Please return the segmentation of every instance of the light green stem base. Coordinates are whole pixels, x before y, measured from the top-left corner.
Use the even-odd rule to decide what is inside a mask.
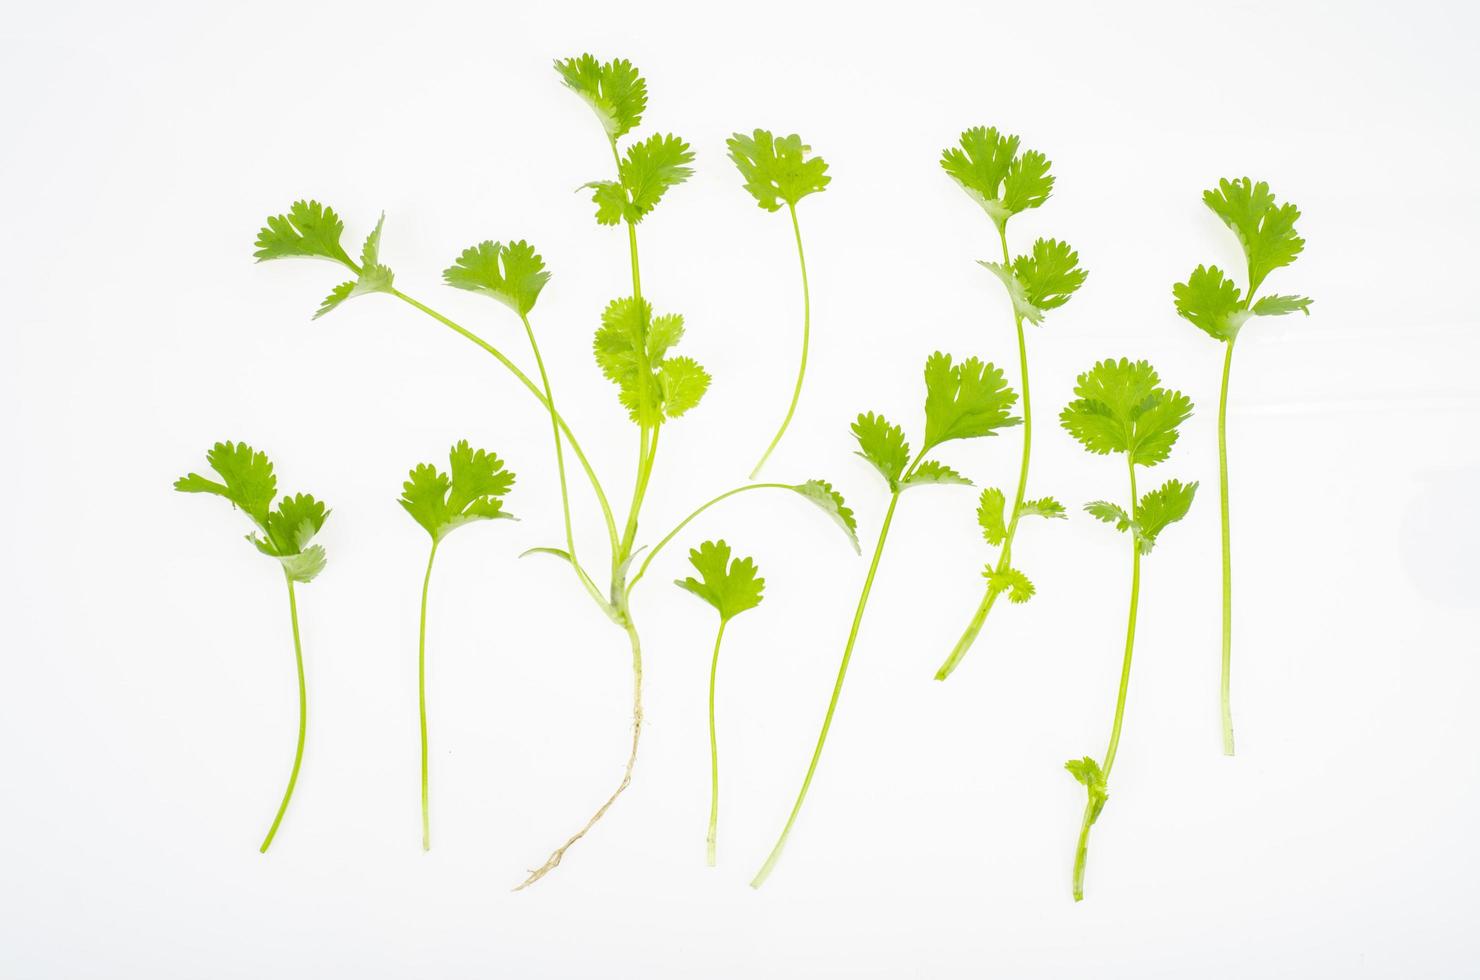
[[[307,707],[305,674],[296,604],[294,584],[291,578],[287,578],[287,585],[297,674],[299,701],[299,728],[293,765],[284,795],[275,817],[259,849],[260,854],[267,852],[277,833],[292,798],[301,766],[306,737]]]
[[[431,547],[424,578],[420,609],[418,669],[418,696],[420,739],[422,844],[424,852],[430,850],[429,798],[429,755],[426,686],[426,627],[429,589],[433,566],[437,551],[437,542],[435,538]]]
[[[1229,381],[1235,341],[1228,340],[1223,370],[1218,415],[1218,438],[1220,494],[1222,579],[1222,639],[1220,697],[1223,749],[1225,756],[1234,756],[1235,750],[1230,696],[1231,676],[1232,592],[1230,515],[1226,424]]]
[[[717,846],[717,829],[719,798],[719,787],[717,734],[715,708],[715,695],[719,654],[726,624],[725,620],[721,619],[717,634],[712,657],[708,694],[709,735],[711,756],[711,802],[707,838],[707,866],[712,867],[716,866]]]

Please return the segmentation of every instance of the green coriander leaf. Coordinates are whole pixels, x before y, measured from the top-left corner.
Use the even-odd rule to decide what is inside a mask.
[[[691,358],[666,356],[684,333],[682,316],[673,314],[654,316],[649,303],[629,297],[622,297],[611,302],[603,313],[601,326],[595,335],[593,351],[603,374],[618,385],[620,401],[635,423],[653,425],[665,418],[677,418],[695,406],[706,392],[711,379],[708,373]],[[639,352],[645,350],[649,370],[645,382],[640,362]],[[649,417],[644,420],[640,415],[645,396]]]
[[[846,504],[841,494],[834,490],[829,482],[817,478],[791,488],[821,508],[841,526],[847,534],[856,552],[861,554],[861,547],[858,536],[857,523],[853,512]]]
[[[1037,207],[1046,201],[1052,189],[1053,179],[1048,173],[1049,163],[1043,155],[1030,150],[1018,157],[1019,137],[999,133],[995,128],[976,127],[961,134],[959,145],[943,151],[941,166],[972,199],[981,206],[1001,229],[1010,216],[1028,208]]]
[[[449,506],[455,511],[460,511],[470,503],[486,497],[500,497],[507,494],[514,484],[515,476],[495,454],[481,449],[473,450],[467,440],[461,440],[451,448],[449,455],[451,479],[451,492],[448,499]]]
[[[1084,508],[1089,514],[1106,523],[1114,525],[1117,531],[1123,532],[1129,530],[1133,525],[1131,518],[1120,506],[1103,500],[1097,500],[1086,504]]]
[[[599,225],[612,226],[619,224],[631,211],[627,193],[618,181],[595,181],[584,185],[584,189],[592,189],[592,201],[597,205],[596,218]]]
[[[1178,426],[1191,415],[1191,401],[1179,392],[1160,387],[1158,375],[1148,362],[1122,360],[1106,359],[1079,376],[1075,389],[1076,398],[1061,412],[1060,419],[1065,428],[1092,453],[1127,452],[1133,463],[1150,466],[1165,460],[1176,442]]]
[[[264,453],[255,450],[246,443],[217,442],[207,454],[208,465],[222,478],[220,484],[192,472],[177,480],[174,487],[178,492],[212,493],[225,498],[242,511],[258,526],[265,528],[277,486],[272,464]]]
[[[927,450],[946,441],[994,435],[996,429],[1018,424],[1021,420],[1010,416],[1010,410],[1017,399],[1017,394],[1008,387],[1000,370],[973,357],[968,358],[959,365],[953,365],[950,355],[936,352],[927,359],[924,373],[927,391],[925,410],[926,417],[925,446]]]
[[[745,180],[745,187],[763,209],[774,212],[778,210],[783,202],[792,207],[809,194],[823,190],[831,180],[826,174],[827,164],[819,157],[807,157],[811,150],[797,134],[775,137],[768,131],[757,128],[750,137],[737,132],[726,141],[730,156]]]
[[[268,540],[273,550],[269,553],[279,556],[291,555],[305,550],[322,526],[329,513],[324,504],[306,493],[293,496],[285,496],[279,500],[276,510],[268,514],[266,530]]]
[[[320,545],[314,544],[296,554],[276,556],[289,578],[296,583],[309,583],[325,568],[327,562],[325,549]]]
[[[439,471],[435,465],[424,462],[411,469],[408,479],[403,485],[403,491],[399,503],[434,539],[438,537],[440,531],[448,522],[451,516],[446,499],[451,483],[450,477]]]
[[[663,410],[666,417],[670,419],[679,417],[698,404],[710,384],[710,376],[694,359],[680,356],[663,359],[660,364],[659,376]]]
[[[1233,339],[1249,314],[1243,308],[1241,293],[1236,284],[1217,267],[1199,265],[1193,272],[1186,283],[1177,283],[1172,287],[1177,313],[1214,338],[1225,341]]]
[[[319,319],[346,300],[356,296],[380,292],[391,292],[393,288],[393,272],[386,265],[365,265],[357,279],[344,282],[334,288],[325,298],[312,318]]]
[[[443,271],[444,281],[451,286],[488,295],[509,307],[521,316],[528,316],[550,276],[542,259],[528,243],[522,240],[505,245],[495,241],[485,241],[463,251],[454,265]]]
[[[569,552],[563,549],[552,547],[535,547],[526,550],[519,555],[520,558],[535,554],[544,554],[554,556],[568,562],[571,560]]]
[[[646,83],[632,64],[623,58],[602,63],[589,53],[580,56],[556,61],[555,66],[565,85],[585,99],[598,116],[609,138],[615,140],[640,124],[647,100]]]
[[[375,227],[367,237],[362,247],[361,258],[361,268],[380,265],[379,256],[381,238],[386,213],[382,212]]]
[[[480,449],[475,450],[463,439],[449,450],[450,475],[441,472],[432,464],[421,464],[411,469],[398,503],[438,542],[454,529],[474,521],[513,517],[503,509],[502,498],[512,487],[516,477],[495,454]]]
[[[1304,240],[1297,235],[1294,225],[1301,212],[1292,204],[1277,205],[1267,183],[1256,183],[1246,177],[1233,180],[1221,179],[1218,188],[1204,192],[1204,202],[1238,237],[1245,253],[1248,265],[1249,292],[1256,291],[1266,276],[1273,270],[1293,263],[1303,249]]]
[[[911,475],[902,484],[905,488],[921,485],[933,484],[972,485],[971,481],[950,467],[933,460],[928,460],[919,464]]]
[[[696,595],[714,607],[725,622],[742,612],[754,608],[762,602],[765,579],[758,577],[758,569],[752,559],[744,557],[731,560],[731,546],[722,541],[704,541],[698,548],[690,551],[689,560],[702,577],[702,582],[692,577],[674,581],[676,585]]]
[[[266,224],[258,233],[254,257],[260,261],[290,257],[318,257],[336,261],[358,272],[340,241],[343,230],[343,222],[334,210],[315,201],[299,201],[294,203],[286,215],[269,216]]]
[[[1003,491],[997,488],[988,488],[983,490],[979,498],[977,517],[985,539],[991,546],[1000,546],[1006,539],[1007,531],[1004,513],[1005,509],[1005,496]]]
[[[1198,487],[1198,482],[1184,484],[1174,479],[1166,482],[1162,486],[1143,495],[1137,507],[1135,524],[1139,550],[1144,555],[1151,552],[1159,535],[1167,526],[1184,518],[1188,512]]]
[[[688,165],[693,162],[693,153],[685,141],[673,135],[656,135],[630,146],[619,164],[619,181],[593,181],[585,186],[593,191],[592,200],[597,206],[598,224],[611,225],[624,221],[638,223],[655,208],[667,190],[687,180],[693,171]]]
[[[1016,257],[1012,266],[1015,277],[1022,283],[1029,303],[1040,312],[1062,307],[1087,279],[1088,272],[1078,266],[1078,253],[1067,243],[1052,239],[1039,238],[1034,244],[1031,253]]]
[[[677,314],[652,316],[648,324],[646,348],[650,359],[660,360],[682,339],[684,332],[684,321],[682,316]]]
[[[1015,604],[1026,603],[1035,593],[1035,588],[1029,579],[1021,572],[1010,567],[998,572],[989,564],[983,574],[988,581],[990,590],[996,593],[1007,592],[1009,601]]]
[[[900,490],[900,479],[909,463],[910,449],[902,429],[889,422],[882,416],[870,412],[859,415],[851,428],[860,448],[856,453],[870,462],[884,478],[892,493]]]
[[[1063,505],[1052,497],[1047,496],[1034,500],[1024,500],[1019,510],[1020,516],[1034,516],[1052,519],[1067,519],[1067,512]]]
[[[1286,295],[1271,295],[1260,298],[1252,305],[1252,313],[1257,316],[1279,316],[1297,312],[1309,315],[1309,307],[1313,301],[1305,297]]]
[[[1007,172],[1003,185],[1002,206],[1010,214],[1015,214],[1027,209],[1040,207],[1051,195],[1054,179],[1049,173],[1050,163],[1044,155],[1036,151],[1027,151],[1014,159]]]

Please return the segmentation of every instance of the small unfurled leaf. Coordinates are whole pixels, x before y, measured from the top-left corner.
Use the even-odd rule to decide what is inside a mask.
[[[1304,247],[1304,240],[1297,235],[1294,224],[1301,214],[1293,204],[1278,205],[1267,184],[1245,177],[1232,180],[1221,179],[1217,188],[1204,192],[1204,202],[1238,237],[1246,256],[1248,267],[1248,288],[1251,293],[1257,291],[1266,276],[1273,270],[1293,263]]]
[[[1131,518],[1119,505],[1106,501],[1098,500],[1087,503],[1084,508],[1091,515],[1102,521],[1113,525],[1119,531],[1123,532],[1129,530],[1133,525]]]
[[[320,545],[314,544],[295,554],[276,556],[288,577],[297,584],[311,582],[324,568],[327,562],[325,549]]]
[[[424,463],[412,469],[405,483],[399,503],[437,542],[455,529],[473,521],[513,517],[503,509],[501,498],[512,488],[515,476],[494,453],[474,449],[463,439],[449,450],[450,474],[440,472],[434,464]]]
[[[629,297],[623,297],[611,302],[603,313],[601,326],[596,333],[593,350],[603,374],[618,385],[620,400],[634,422],[651,426],[666,418],[677,418],[696,406],[708,389],[710,374],[691,358],[666,356],[683,334],[683,319],[677,315],[654,316],[649,303]],[[639,354],[645,350],[648,370],[644,373]]]
[[[509,307],[521,316],[528,316],[550,276],[542,259],[532,246],[523,240],[506,244],[494,241],[485,241],[463,251],[454,264],[443,272],[444,281],[451,286],[488,295]]]
[[[868,460],[886,480],[892,493],[900,490],[900,479],[909,463],[910,450],[902,429],[886,420],[883,416],[871,412],[859,415],[851,428],[860,449],[855,453]]]
[[[285,215],[270,216],[257,236],[254,257],[260,261],[291,257],[318,257],[338,262],[353,270],[355,266],[341,244],[341,238],[344,227],[341,219],[332,209],[317,202],[300,200],[294,203]]]
[[[1033,500],[1024,500],[1019,510],[1020,516],[1033,516],[1054,519],[1067,519],[1067,512],[1063,505],[1053,497],[1045,496],[1045,497]]]
[[[745,180],[745,187],[763,209],[774,212],[784,203],[793,207],[805,196],[823,190],[831,180],[826,174],[827,164],[819,157],[809,157],[810,147],[804,144],[798,135],[775,137],[767,130],[757,129],[749,136],[737,132],[726,141],[730,156]]]
[[[901,485],[905,487],[934,484],[963,485],[972,485],[971,481],[950,467],[933,460],[927,460],[920,463]]]
[[[1135,520],[1135,531],[1140,552],[1144,555],[1151,553],[1162,530],[1185,517],[1189,510],[1198,487],[1197,481],[1186,485],[1174,479],[1166,482],[1162,486],[1143,495],[1138,505]]]
[[[1036,590],[1030,580],[1020,571],[1010,567],[999,571],[988,565],[983,574],[988,581],[989,589],[995,593],[1006,592],[1010,602],[1017,604],[1025,603],[1034,595]]]
[[[948,354],[936,352],[927,359],[924,374],[927,391],[926,408],[925,446],[927,450],[946,441],[994,435],[996,429],[1018,424],[1021,420],[1011,416],[1010,411],[1018,396],[1006,383],[1003,373],[994,366],[972,357],[955,366]]]
[[[848,536],[856,553],[861,553],[857,523],[853,512],[846,504],[842,495],[835,490],[829,482],[817,478],[791,487],[795,491],[815,504],[822,509],[839,524]]]
[[[1178,426],[1191,415],[1191,401],[1179,392],[1160,387],[1158,374],[1147,361],[1134,361],[1106,359],[1079,376],[1075,389],[1076,398],[1061,412],[1060,419],[1065,429],[1093,453],[1127,452],[1134,463],[1149,466],[1165,460],[1176,442]]]
[[[555,66],[565,85],[584,99],[594,110],[609,138],[615,140],[640,124],[647,100],[646,83],[633,65],[623,58],[602,63],[589,53],[556,61]]]
[[[995,128],[974,127],[961,134],[958,147],[950,147],[942,153],[941,166],[966,193],[982,207],[999,227],[1003,227],[1010,216],[1026,209],[1038,207],[1047,200],[1052,190],[1053,177],[1049,175],[1049,161],[1041,154],[1031,150],[1018,155],[1019,137],[999,133]]]
[[[1098,762],[1089,756],[1076,760],[1070,760],[1065,763],[1066,770],[1082,785],[1086,787],[1091,808],[1090,823],[1094,822],[1101,812],[1108,797],[1106,779]]]
[[[1257,316],[1280,316],[1298,312],[1309,315],[1309,308],[1313,301],[1306,297],[1287,295],[1269,295],[1259,299],[1253,304],[1252,313]]]
[[[1244,310],[1240,290],[1217,266],[1197,266],[1186,283],[1177,283],[1172,287],[1177,313],[1214,338],[1225,341],[1233,339],[1250,313]]]
[[[984,261],[978,262],[997,276],[1005,286],[1017,315],[1034,324],[1042,323],[1046,311],[1063,306],[1087,278],[1088,272],[1078,267],[1078,255],[1067,243],[1041,238],[1035,242],[1031,253],[1019,256],[1008,266],[998,262]]]
[[[277,487],[273,466],[267,456],[246,444],[228,441],[216,443],[207,454],[208,465],[222,478],[220,484],[192,472],[176,481],[174,488],[179,492],[212,493],[225,498],[242,511],[256,524],[265,528]]]
[[[999,546],[1005,541],[1007,534],[1005,514],[1005,493],[997,488],[986,488],[981,492],[977,512],[977,518],[985,539],[991,546]]]
[[[623,220],[637,224],[655,208],[667,190],[687,180],[692,173],[693,154],[688,144],[676,136],[655,134],[644,141],[633,144],[619,162],[619,181],[596,181],[587,185],[593,192],[592,200],[597,206],[597,219],[599,224],[610,225]]]
[[[731,559],[731,548],[725,541],[704,541],[699,547],[690,551],[689,560],[702,579],[690,577],[675,581],[676,585],[700,597],[718,611],[722,621],[727,621],[740,613],[755,607],[762,601],[765,582],[758,574],[758,569],[752,559],[745,557]]]
[[[394,287],[394,277],[392,271],[386,265],[365,265],[356,280],[350,280],[336,286],[324,299],[312,318],[319,319],[345,301],[353,297],[378,292],[391,292]]]

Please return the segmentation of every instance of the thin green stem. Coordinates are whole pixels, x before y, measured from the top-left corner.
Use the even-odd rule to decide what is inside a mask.
[[[715,692],[719,654],[727,620],[721,618],[713,651],[708,694],[709,737],[711,756],[711,804],[707,837],[707,865],[713,868],[716,864],[718,807],[719,803],[719,787],[717,734],[715,714]]]
[[[1220,697],[1223,749],[1225,755],[1233,756],[1235,752],[1230,694],[1231,679],[1232,603],[1231,539],[1226,424],[1230,372],[1234,350],[1234,340],[1229,338],[1223,368],[1218,415],[1218,442],[1220,493],[1222,583],[1222,639]]]
[[[1032,437],[1032,419],[1028,363],[1023,318],[1014,305],[1014,320],[1019,354],[1023,419],[1023,437],[1019,478],[1004,540],[994,571],[999,575],[1010,567],[1012,548],[1020,518],[1028,478]],[[971,619],[951,652],[935,674],[935,680],[945,680],[959,664],[976,640],[1000,592],[989,584]],[[1005,234],[1005,223],[998,227],[1004,265],[1012,261]]]
[[[1116,705],[1110,738],[1101,768],[1102,778],[1102,789],[1106,787],[1116,758],[1121,735],[1130,677],[1137,618],[1140,582],[1140,544],[1135,534],[1131,532],[1132,572],[1126,639]],[[1103,806],[1103,797],[1097,802],[1092,792],[1085,811],[1076,850],[1073,875],[1073,893],[1075,902],[1083,900],[1084,894],[1083,886],[1089,833]],[[1129,512],[1134,523],[1138,516],[1138,500],[1134,462],[1128,461],[1131,497]]]
[[[648,551],[638,569],[626,585],[629,594],[644,575],[648,567],[659,552],[690,523],[709,508],[728,498],[743,492],[765,489],[779,489],[796,490],[792,485],[777,483],[754,483],[732,489],[713,498],[698,507],[681,521],[653,547]]]
[[[797,407],[802,390],[808,355],[810,328],[810,296],[805,258],[795,204],[788,204],[794,232],[801,274],[804,312],[801,357],[793,394],[783,421],[769,445],[750,474],[750,479],[755,480],[766,462],[785,434]]]
[[[901,491],[895,490],[892,494],[881,526],[878,540],[858,601],[838,672],[816,745],[795,803],[775,845],[751,882],[752,888],[759,888],[769,877],[780,857],[808,793],[829,732],[860,627]]]
[[[643,718],[642,697],[642,660],[640,639],[635,626],[628,615],[624,627],[631,645],[633,676],[633,703],[631,748],[622,779],[616,789],[579,830],[562,845],[554,851],[542,866],[530,872],[525,881],[516,887],[515,891],[523,890],[539,880],[559,865],[568,849],[584,837],[605,814],[630,784],[637,754]]]
[[[554,411],[542,390],[515,364],[499,350],[471,331],[442,314],[398,290],[392,290],[393,295],[472,342],[491,355],[515,376],[546,410],[553,412],[560,428],[587,476],[602,512],[613,551],[619,546],[614,515],[602,485],[573,432],[564,418]]]
[[[426,685],[426,627],[429,589],[438,543],[434,537],[429,555],[422,589],[420,611],[418,667],[418,695],[420,738],[422,839],[423,851],[430,851],[429,797],[429,763]]]
[[[285,792],[279,808],[267,834],[259,848],[261,853],[266,853],[280,826],[292,797],[301,766],[306,736],[307,710],[306,682],[293,579],[285,574],[287,585],[298,682],[299,706],[299,727],[294,760]]]

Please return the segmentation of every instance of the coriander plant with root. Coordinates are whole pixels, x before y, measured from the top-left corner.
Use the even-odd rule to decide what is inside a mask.
[[[549,554],[566,564],[583,591],[626,638],[632,666],[632,720],[626,761],[617,784],[591,815],[517,886],[523,888],[545,877],[608,811],[631,783],[642,729],[642,645],[630,595],[655,557],[682,529],[710,507],[737,494],[767,489],[785,490],[815,504],[843,528],[857,549],[856,525],[841,496],[825,481],[743,484],[702,503],[654,545],[631,571],[642,549],[637,543],[642,510],[656,466],[663,427],[696,408],[708,388],[711,376],[693,359],[673,353],[684,333],[683,317],[672,313],[657,314],[644,288],[638,249],[638,229],[670,191],[691,176],[692,153],[686,141],[669,134],[622,142],[640,123],[647,107],[647,83],[630,62],[583,55],[555,62],[559,79],[590,106],[599,121],[614,172],[611,177],[587,183],[599,226],[624,228],[631,292],[612,300],[601,314],[592,348],[602,373],[617,386],[620,405],[637,431],[630,503],[621,519],[576,435],[558,408],[530,315],[551,276],[538,252],[525,241],[485,241],[466,249],[443,274],[448,285],[488,296],[507,307],[519,319],[537,380],[489,340],[401,290],[380,255],[383,218],[369,235],[356,262],[341,245],[344,223],[333,210],[314,201],[298,201],[286,214],[270,217],[258,236],[255,256],[261,261],[303,256],[328,259],[347,269],[352,277],[333,289],[317,311],[321,317],[352,297],[382,292],[419,311],[488,353],[530,394],[548,418],[560,490],[565,545],[536,548],[527,553]],[[566,451],[573,456],[598,507],[605,536],[606,584],[597,584],[586,548],[578,548],[572,522]]]
[[[769,876],[779,859],[805,802],[829,733],[895,512],[904,491],[927,485],[971,485],[970,481],[947,465],[927,457],[934,448],[954,440],[993,436],[1000,430],[1022,421],[1010,414],[1017,397],[997,368],[972,356],[955,365],[949,355],[938,352],[928,357],[924,372],[926,390],[924,438],[918,453],[912,454],[903,429],[872,412],[859,415],[852,428],[859,455],[871,463],[885,482],[889,495],[874,551],[860,592],[821,729],[798,794],[772,850],[750,884],[758,889]],[[1019,587],[1010,581],[1005,588]]]
[[[207,462],[219,481],[192,472],[174,482],[174,490],[189,493],[210,493],[224,498],[248,517],[255,529],[247,538],[261,553],[278,561],[285,577],[297,675],[299,722],[296,747],[287,785],[277,812],[258,850],[265,854],[276,836],[291,801],[302,764],[307,728],[307,688],[294,585],[310,583],[325,567],[326,555],[323,546],[313,541],[330,513],[324,503],[307,494],[284,496],[273,506],[278,487],[273,467],[267,456],[246,444],[229,442],[216,443],[207,454]]]
[[[711,762],[711,787],[710,812],[706,845],[706,863],[712,868],[716,863],[719,792],[719,772],[715,698],[720,649],[728,622],[743,612],[754,608],[762,602],[765,583],[752,559],[747,557],[731,558],[731,547],[724,541],[704,541],[698,548],[690,550],[689,561],[702,578],[687,577],[674,582],[681,588],[695,595],[713,607],[719,613],[719,622],[712,654],[708,690],[708,715]]]
[[[1218,187],[1204,192],[1204,203],[1239,239],[1246,261],[1246,289],[1241,292],[1237,284],[1215,265],[1197,267],[1186,282],[1173,285],[1173,297],[1178,314],[1225,346],[1217,423],[1218,441],[1222,582],[1222,629],[1220,703],[1223,752],[1231,757],[1235,750],[1230,698],[1232,634],[1232,576],[1227,439],[1227,411],[1230,375],[1235,343],[1241,329],[1252,317],[1284,316],[1298,311],[1308,315],[1312,300],[1302,296],[1270,294],[1255,300],[1256,293],[1270,272],[1293,263],[1305,246],[1294,227],[1300,213],[1293,203],[1277,204],[1267,184],[1245,178],[1220,180]]]
[[[1148,362],[1106,359],[1078,377],[1074,399],[1060,414],[1061,425],[1090,452],[1098,455],[1125,454],[1129,481],[1128,508],[1101,499],[1085,505],[1086,512],[1128,534],[1131,557],[1130,598],[1122,665],[1109,743],[1101,761],[1088,756],[1065,763],[1066,769],[1086,788],[1087,796],[1073,867],[1073,894],[1076,901],[1082,900],[1089,834],[1108,800],[1108,783],[1118,752],[1127,700],[1139,604],[1142,557],[1150,554],[1163,529],[1187,515],[1198,485],[1169,480],[1160,487],[1138,496],[1136,466],[1151,467],[1165,461],[1178,438],[1178,427],[1191,415],[1192,405],[1182,393],[1161,387],[1158,375]]]
[[[430,850],[429,778],[429,757],[426,682],[426,642],[428,601],[433,567],[440,543],[451,531],[476,521],[513,518],[503,507],[502,499],[513,486],[515,476],[495,454],[480,449],[474,451],[465,439],[449,450],[449,473],[444,473],[431,463],[420,464],[410,471],[398,502],[432,538],[421,593],[418,641],[418,700],[420,741],[422,844],[424,850]]]
[[[995,227],[1001,250],[1001,260],[978,262],[1002,283],[1012,308],[1019,360],[1023,433],[1019,477],[1009,510],[1005,493],[995,486],[984,489],[979,497],[978,522],[988,544],[999,549],[997,559],[986,566],[984,593],[956,644],[934,676],[944,681],[958,666],[978,636],[998,597],[1005,593],[1012,603],[1025,603],[1035,593],[1031,581],[1013,562],[1013,547],[1022,517],[1065,518],[1065,508],[1053,497],[1026,498],[1032,442],[1032,417],[1025,323],[1041,326],[1048,311],[1062,307],[1087,279],[1087,272],[1078,266],[1078,254],[1068,244],[1054,239],[1037,238],[1030,251],[1012,258],[1007,237],[1007,223],[1012,216],[1040,206],[1050,197],[1054,182],[1046,156],[1034,150],[1020,151],[1020,137],[1000,133],[994,128],[975,127],[962,133],[958,145],[942,152],[941,167],[985,212]]]

